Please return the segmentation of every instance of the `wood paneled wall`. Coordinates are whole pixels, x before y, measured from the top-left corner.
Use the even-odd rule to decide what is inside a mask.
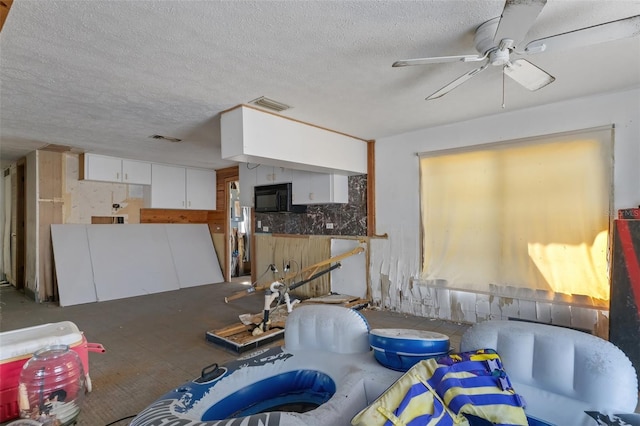
[[[39,295],[39,300],[57,300],[57,286],[55,282],[52,241],[50,228],[52,224],[63,224],[63,211],[64,201],[62,193],[62,183],[63,175],[62,168],[63,162],[61,153],[42,150],[38,152],[37,158],[38,166],[38,231],[39,269],[38,274],[40,278]]]
[[[255,244],[254,257],[258,258],[256,262],[256,273],[259,284],[264,284],[280,279],[284,274],[282,265],[289,264],[292,272],[298,271],[304,268],[331,257],[331,238],[323,236],[293,236],[287,237],[262,234],[255,236]],[[327,295],[331,292],[329,273],[314,280],[291,292],[300,297],[313,297]],[[269,264],[277,265],[278,273],[270,272]],[[289,284],[300,281],[302,277],[295,277]]]
[[[217,233],[224,232],[224,211],[220,210],[195,210],[173,209],[158,209],[144,208],[140,210],[140,223],[208,223],[211,233]]]
[[[195,210],[173,209],[144,208],[140,210],[140,223],[207,223],[208,215],[209,211],[205,210]]]
[[[239,166],[233,166],[222,169],[216,170],[216,179],[217,187],[216,200],[216,204],[217,210],[229,211],[227,204],[228,204],[228,192],[227,194],[228,183],[230,182],[239,180]]]
[[[1,31],[6,20],[13,2],[13,0],[2,0],[0,3],[0,31]]]

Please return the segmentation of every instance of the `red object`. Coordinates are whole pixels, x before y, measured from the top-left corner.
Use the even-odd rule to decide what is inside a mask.
[[[613,243],[611,267],[611,293],[609,319],[609,340],[623,351],[631,361],[637,371],[640,371],[640,318],[640,220],[615,220],[613,231]]]
[[[640,314],[640,263],[638,254],[635,251],[632,237],[628,222],[623,220],[616,221],[616,223],[621,243],[622,251],[627,268],[629,281],[635,301],[638,312]]]
[[[89,363],[88,352],[106,352],[102,344],[89,343],[74,323],[67,321],[56,323],[52,323],[10,331],[0,333],[0,378],[0,423],[19,417],[18,398],[18,387],[20,375],[23,366],[32,356],[38,350],[51,345],[66,345],[78,354],[82,362],[87,382],[87,390],[91,391],[91,382],[89,376]]]

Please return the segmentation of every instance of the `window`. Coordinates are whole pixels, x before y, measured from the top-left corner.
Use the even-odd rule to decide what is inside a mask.
[[[607,260],[610,207],[612,196],[612,128],[600,128],[527,140],[475,147],[473,151],[461,150],[424,154],[420,157],[423,246],[423,280],[444,280],[449,287],[477,291],[489,291],[491,285],[518,287],[609,299]]]

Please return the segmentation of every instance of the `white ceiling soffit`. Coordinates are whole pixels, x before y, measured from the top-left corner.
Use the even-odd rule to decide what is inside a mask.
[[[14,2],[0,37],[0,80],[2,84],[0,119],[0,156],[5,164],[42,145],[55,144],[102,154],[200,167],[222,168],[234,163],[220,158],[220,111],[264,96],[293,107],[280,114],[368,140],[418,129],[602,92],[622,90],[640,85],[640,36],[557,52],[545,52],[527,57],[530,62],[556,78],[554,82],[532,93],[510,78],[503,82],[503,74],[492,66],[442,98],[425,102],[425,97],[477,67],[478,63],[445,63],[392,69],[391,64],[399,59],[449,55],[475,55],[474,31],[482,22],[500,16],[506,3],[502,0],[412,1],[107,1],[23,0]],[[547,36],[640,14],[639,0],[549,0],[524,38],[524,43]],[[148,138],[155,133],[182,139],[179,144]]]
[[[248,106],[240,106],[221,113],[221,154],[223,159],[229,159],[242,162],[264,164],[317,172],[347,174],[367,174],[367,141],[288,118]]]

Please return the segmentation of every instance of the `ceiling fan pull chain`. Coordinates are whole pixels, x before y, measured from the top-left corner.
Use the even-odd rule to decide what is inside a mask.
[[[504,68],[508,67],[507,66],[506,64],[503,68],[502,77],[502,109],[506,108],[505,107],[505,77]]]

